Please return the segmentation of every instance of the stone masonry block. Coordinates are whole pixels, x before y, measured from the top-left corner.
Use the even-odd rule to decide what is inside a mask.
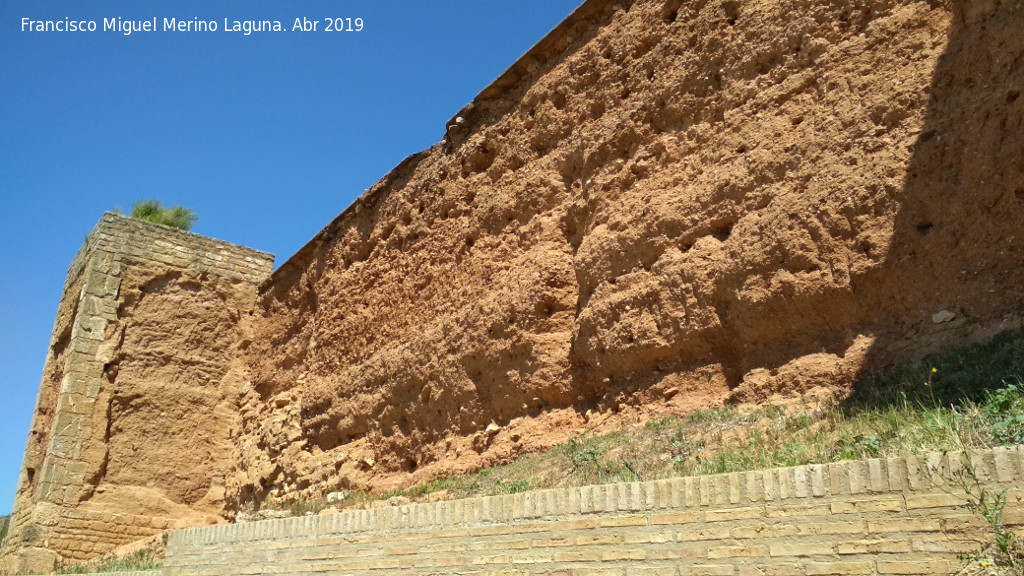
[[[761,487],[762,492],[761,497],[767,502],[778,500],[778,484],[776,474],[776,470],[768,470],[766,471],[759,471],[755,473],[758,481]]]
[[[907,540],[866,540],[841,542],[836,545],[836,552],[841,555],[864,554],[885,554],[911,552],[911,545]]]
[[[700,505],[706,506],[711,504],[713,496],[713,484],[712,479],[706,476],[703,476],[697,479],[698,499]]]
[[[779,496],[780,499],[787,499],[795,497],[794,486],[794,468],[784,468],[777,471],[778,476]]]
[[[887,479],[890,490],[897,491],[904,490],[909,488],[907,481],[907,466],[905,458],[888,458],[886,461],[886,467]]]
[[[604,486],[598,491],[603,494],[603,499],[602,510],[606,512],[612,512],[618,510],[618,504],[617,491],[614,486]]]
[[[735,528],[731,530],[730,535],[733,539],[742,540],[746,539],[755,540],[763,540],[771,538],[787,538],[799,534],[799,530],[796,526],[783,524],[759,524],[752,526]]]
[[[721,540],[731,538],[731,531],[729,528],[721,527],[705,526],[707,527],[684,530],[677,533],[676,540],[680,542],[704,542],[712,540]]]
[[[794,479],[794,496],[798,498],[805,498],[811,496],[810,487],[810,472],[808,466],[798,466],[793,469]]]
[[[794,516],[804,517],[807,519],[814,517],[827,517],[832,515],[828,505],[824,504],[797,504],[795,505],[767,505],[765,508],[767,517],[772,518],[778,518]]]
[[[814,562],[805,565],[805,573],[810,576],[844,575],[875,574],[874,562]]]
[[[561,532],[561,531],[578,530],[591,530],[598,527],[598,520],[593,518],[579,518],[577,519],[559,521],[555,523],[555,530]]]
[[[910,532],[937,532],[942,529],[940,520],[936,519],[900,518],[901,519],[879,520],[874,520],[868,521],[868,529],[869,533]]]
[[[617,534],[613,534],[611,535],[582,535],[576,537],[576,546],[611,545],[622,544],[622,536]]]
[[[993,461],[996,479],[1000,482],[1011,482],[1020,477],[1020,472],[1016,460],[1013,456],[1013,449],[1006,447],[997,447],[992,449]]]
[[[937,508],[946,507],[958,507],[963,505],[967,502],[965,498],[948,493],[942,492],[943,493],[923,494],[909,494],[905,496],[905,500],[907,509]]]
[[[684,568],[686,575],[699,576],[732,576],[736,570],[735,566],[729,565],[695,565]]]
[[[618,549],[602,552],[601,557],[601,562],[641,561],[646,560],[646,551],[642,549]]]
[[[674,566],[650,566],[644,567],[630,566],[626,568],[626,576],[677,576],[679,570]]]
[[[814,464],[809,466],[811,483],[811,491],[813,496],[818,497],[825,496],[828,492],[827,466],[820,464]]]
[[[833,514],[861,514],[875,512],[899,512],[903,510],[904,502],[902,498],[883,498],[881,499],[870,499],[834,502],[829,506]]]
[[[680,506],[692,507],[698,505],[699,501],[699,491],[698,484],[695,478],[688,477],[680,480],[674,480],[674,486],[681,486],[681,489],[676,494],[677,499],[681,500]]]
[[[666,531],[652,532],[646,531],[642,532],[636,531],[630,531],[624,535],[623,539],[625,544],[661,544],[675,541],[675,533],[671,531]]]
[[[752,474],[743,474],[736,472],[728,474],[728,502],[731,504],[739,504],[742,496],[742,485],[748,476],[752,476]]]
[[[826,465],[828,470],[829,480],[830,494],[834,496],[838,495],[849,494],[850,492],[848,467],[849,463],[845,461],[833,462]]]
[[[554,516],[559,514],[558,498],[561,491],[559,490],[546,490],[543,492],[544,516]]]
[[[724,558],[756,558],[768,556],[768,548],[765,546],[753,545],[755,546],[721,546],[708,548],[708,558],[712,560]]]
[[[582,509],[580,496],[581,492],[579,488],[565,488],[561,493],[564,497],[564,502],[565,506],[563,509],[560,505],[559,514],[576,514],[581,513]]]
[[[648,525],[647,517],[643,515],[635,515],[631,516],[624,516],[607,518],[600,520],[600,527],[614,527],[637,526],[644,526]]]
[[[948,473],[948,460],[945,454],[939,453],[931,453],[924,456],[925,467],[931,483],[936,486],[941,486],[947,484],[944,475]]]
[[[728,509],[714,510],[709,510],[705,512],[705,520],[709,522],[713,522],[733,520],[754,519],[763,517],[765,513],[764,508],[760,506],[754,506],[752,507],[744,507]]]
[[[878,560],[878,574],[947,574],[959,568],[959,566],[952,566],[948,560],[920,560]]]
[[[760,565],[740,565],[738,575],[741,576],[804,576],[805,572],[802,566],[798,564],[784,564]]]
[[[625,509],[631,511],[638,511],[644,509],[645,507],[644,495],[642,491],[643,484],[639,482],[627,484],[628,488],[625,495]]]
[[[625,572],[625,568],[619,567],[597,567],[593,568],[579,568],[575,570],[575,576],[624,576]]]
[[[695,512],[688,512],[686,513],[678,513],[656,514],[651,516],[650,521],[651,525],[659,525],[672,524],[674,525],[700,522],[702,518],[700,514]]]
[[[707,556],[705,547],[691,544],[684,547],[668,547],[670,548],[661,547],[653,548],[649,554],[649,561],[653,562],[663,560],[682,560],[705,559]]]
[[[829,541],[812,543],[789,542],[773,543],[769,547],[771,557],[800,557],[826,555],[831,555],[835,553],[835,545]]]
[[[875,458],[867,460],[868,481],[868,487],[871,492],[884,492],[889,490],[888,479],[888,475],[885,468],[886,464],[883,460]]]
[[[862,494],[870,490],[870,481],[866,464],[864,461],[850,461],[848,465],[850,492],[852,494]]]
[[[655,482],[645,482],[636,484],[639,492],[638,496],[640,504],[639,510],[650,510],[658,507],[658,488]]]
[[[928,471],[926,462],[921,458],[917,456],[909,456],[905,458],[907,481],[911,490],[923,490],[932,488],[931,477]]]
[[[718,474],[711,477],[713,488],[713,498],[712,503],[722,505],[732,503],[731,487],[728,474]],[[737,495],[737,503],[738,501],[738,493]]]
[[[537,510],[536,492],[529,492],[522,495],[522,516],[525,518],[538,518],[540,515]]]
[[[549,538],[535,539],[531,541],[531,546],[535,548],[564,547],[574,545],[574,540],[569,537],[555,537]]]
[[[917,552],[938,553],[943,553],[961,555],[966,555],[976,553],[984,547],[984,538],[974,539],[976,540],[942,538],[925,538],[911,540],[908,551],[912,550]]]
[[[581,512],[586,513],[590,513],[595,511],[595,505],[594,486],[585,486],[580,488],[580,500]]]
[[[993,456],[993,452],[989,449],[984,451],[974,452],[970,453],[968,457],[975,474],[981,481],[986,482],[996,480],[996,468]]]

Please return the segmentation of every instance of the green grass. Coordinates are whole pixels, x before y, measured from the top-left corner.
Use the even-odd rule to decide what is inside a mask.
[[[0,518],[0,547],[2,547],[2,544],[6,537],[9,529],[10,519],[10,515],[1,517]]]
[[[853,393],[843,406],[848,412],[875,411],[883,407],[902,404],[905,400],[917,406],[925,405],[960,406],[966,402],[985,403],[989,393],[1002,387],[1004,382],[1011,382],[1024,376],[1024,332],[1014,330],[1001,333],[984,342],[958,348],[947,353],[928,356],[920,361],[904,363],[888,367],[875,374],[864,375],[855,385]],[[927,381],[931,386],[922,385]]]
[[[187,231],[191,229],[198,218],[194,212],[190,209],[179,206],[163,207],[161,201],[148,199],[134,202],[130,216],[136,219],[155,223]],[[113,212],[121,214],[120,208],[115,208]]]
[[[57,570],[57,574],[78,574],[145,571],[161,569],[162,565],[155,555],[154,551],[150,549],[143,549],[122,558],[104,557],[97,561],[67,566],[62,566]]]
[[[1024,331],[1009,331],[984,342],[884,369],[876,374],[864,374],[854,385],[850,397],[840,400],[800,397],[781,405],[767,404],[755,407],[719,406],[693,412],[685,416],[663,416],[648,421],[646,426],[603,434],[580,434],[546,453],[524,455],[511,463],[464,476],[445,478],[381,495],[350,493],[343,507],[367,506],[371,501],[401,496],[414,500],[434,499],[440,491],[445,498],[515,493],[523,490],[713,474],[867,458],[898,456],[955,450],[970,450],[1024,443]]]

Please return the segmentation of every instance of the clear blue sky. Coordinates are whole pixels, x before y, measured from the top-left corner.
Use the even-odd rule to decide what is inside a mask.
[[[281,264],[366,189],[408,155],[440,141],[447,120],[576,7],[582,0],[447,0],[439,3],[396,0],[282,0],[156,1],[4,0],[0,5],[0,241],[4,269],[0,283],[0,407],[0,515],[10,512],[51,329],[67,267],[83,240],[105,210],[148,197],[193,208],[199,216],[194,232],[272,252]],[[154,19],[162,30],[164,18],[215,20],[218,32],[103,32],[104,18]],[[22,32],[22,20],[94,20],[97,32]],[[224,21],[279,19],[289,31],[245,34],[224,32]],[[365,23],[362,32],[324,32],[324,17],[361,17]],[[295,18],[319,20],[318,32],[290,31]]]

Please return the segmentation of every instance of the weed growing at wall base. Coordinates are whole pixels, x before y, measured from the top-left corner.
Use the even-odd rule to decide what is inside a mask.
[[[960,559],[970,563],[968,568],[986,568],[991,565],[1004,569],[1004,572],[1016,576],[1024,576],[1024,541],[1015,533],[1004,526],[1003,517],[1007,501],[1007,489],[997,492],[986,489],[981,482],[969,457],[965,467],[947,475],[947,480],[952,484],[959,487],[967,499],[965,507],[985,520],[992,532],[992,544],[984,546],[978,553],[958,556]]]

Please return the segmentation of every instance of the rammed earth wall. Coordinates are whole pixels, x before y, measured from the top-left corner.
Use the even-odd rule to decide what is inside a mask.
[[[589,0],[448,122],[444,141],[401,162],[270,277],[271,256],[107,214],[72,267],[56,323],[7,544],[0,555],[0,573],[50,568],[58,561],[88,559],[164,527],[204,526],[267,502],[306,499],[333,488],[389,490],[481,468],[561,444],[571,433],[731,402],[757,404],[776,395],[847,395],[861,372],[1024,324],[1024,234],[1024,34],[1024,4],[1002,0],[714,0]],[[913,460],[844,465],[615,488],[593,488],[177,534],[169,565],[180,573],[279,570],[470,572],[559,570],[734,572],[762,564],[802,573],[949,569],[956,550],[973,548],[979,527]],[[997,487],[1020,479],[1019,455],[989,454]]]
[[[964,509],[963,490],[948,481],[960,472],[973,469],[989,492],[1007,490],[1006,525],[1024,525],[1024,447],[986,451],[967,458],[963,453],[848,462],[650,482],[561,489],[280,520],[183,530],[171,533],[163,575],[311,574],[394,575],[458,574],[476,576],[646,576],[795,574],[951,574],[964,566],[956,555],[975,552],[992,537],[982,518]]]
[[[240,371],[231,366],[232,342],[243,341],[241,315],[252,308],[258,284],[267,278],[272,268],[272,255],[197,235],[108,213],[103,216],[70,266],[51,341],[12,516],[11,530],[0,555],[0,573],[46,571],[63,562],[92,558],[119,546],[171,528],[213,523],[221,509],[223,474],[218,472],[216,459],[229,453],[230,408],[242,385]]]
[[[390,490],[487,467],[564,443],[578,430],[688,412],[726,402],[759,404],[775,395],[846,396],[861,373],[1022,325],[1024,263],[1024,33],[1024,4],[992,0],[714,0],[589,0],[452,120],[444,142],[403,161],[283,264],[260,292],[248,356],[252,379],[228,493],[236,508],[314,497],[339,485],[358,490]]]

